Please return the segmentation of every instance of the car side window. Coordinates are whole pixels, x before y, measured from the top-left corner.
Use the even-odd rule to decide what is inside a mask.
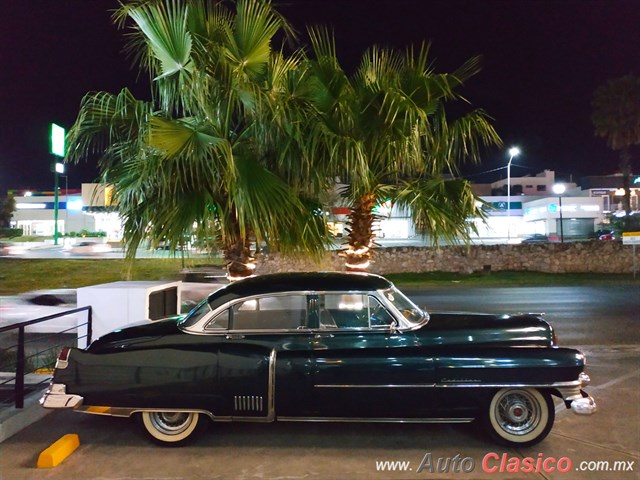
[[[204,329],[207,331],[215,331],[224,330],[228,329],[229,325],[229,321],[230,313],[229,309],[225,309],[225,310],[221,312],[208,322]]]
[[[232,308],[232,330],[293,330],[307,327],[307,295],[295,294],[293,295],[278,295],[261,297],[237,303]]]
[[[388,311],[375,297],[364,294],[326,294],[320,296],[318,302],[320,321],[320,328],[362,329],[366,328],[387,327],[391,325],[394,321],[393,317]]]

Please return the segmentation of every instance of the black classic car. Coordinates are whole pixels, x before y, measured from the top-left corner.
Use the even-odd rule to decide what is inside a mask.
[[[89,413],[137,418],[155,441],[174,445],[191,438],[205,420],[230,421],[446,422],[462,423],[478,420],[496,441],[509,445],[528,446],[543,440],[553,426],[555,412],[553,396],[580,415],[596,412],[595,401],[581,389],[590,381],[584,372],[585,358],[579,350],[557,347],[553,328],[537,314],[497,315],[457,313],[426,313],[383,277],[367,274],[325,273],[290,273],[258,276],[227,285],[210,295],[183,318],[162,320],[117,330],[94,341],[87,349],[65,348],[58,358],[52,384],[40,402],[45,408],[68,409]]]

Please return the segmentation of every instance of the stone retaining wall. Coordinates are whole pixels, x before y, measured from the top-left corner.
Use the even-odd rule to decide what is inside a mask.
[[[551,273],[633,273],[632,246],[624,246],[619,242],[593,241],[589,242],[555,244],[470,246],[469,248],[460,246],[449,246],[437,248],[427,247],[393,247],[376,249],[374,260],[369,268],[369,272],[382,274],[408,272],[430,272],[434,271],[468,273],[487,270],[496,271],[508,270],[513,271],[535,271]],[[261,256],[257,272],[263,274],[267,273],[291,271],[344,271],[344,259],[335,251],[330,251],[317,261],[313,261],[305,256],[284,256],[276,253]],[[637,249],[636,262],[640,269],[640,249]]]

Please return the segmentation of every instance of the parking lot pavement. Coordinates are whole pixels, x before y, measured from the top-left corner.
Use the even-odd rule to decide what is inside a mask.
[[[0,480],[91,479],[279,479],[418,479],[422,478],[517,479],[527,478],[540,479],[630,480],[640,478],[640,346],[604,347],[590,346],[587,350],[592,384],[588,389],[598,402],[599,412],[592,416],[579,417],[559,407],[554,428],[548,438],[539,445],[525,449],[508,449],[489,442],[475,425],[362,424],[278,423],[269,424],[215,423],[192,444],[181,448],[169,448],[152,445],[132,420],[86,415],[70,412],[55,412],[0,444]],[[38,453],[66,433],[78,433],[81,443],[79,449],[56,468],[43,470],[35,469]],[[523,471],[525,463],[532,461],[533,472]],[[438,472],[438,460],[441,467],[448,463],[448,472]]]

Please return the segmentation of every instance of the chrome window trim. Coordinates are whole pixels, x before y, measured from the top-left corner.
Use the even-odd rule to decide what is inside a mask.
[[[325,332],[380,332],[390,330],[385,327],[343,328],[329,329],[324,328],[314,329],[282,329],[250,330],[232,330],[228,329],[206,330],[206,325],[217,315],[239,303],[269,297],[299,295],[325,295],[329,294],[340,295],[351,295],[356,294],[372,296],[384,307],[388,310],[391,315],[398,323],[396,330],[400,332],[408,332],[418,329],[429,321],[429,313],[421,309],[424,314],[424,320],[418,324],[409,323],[404,317],[386,297],[384,292],[390,289],[383,290],[339,290],[334,291],[316,290],[295,290],[271,293],[264,293],[236,298],[218,307],[205,315],[194,324],[188,327],[178,326],[187,333],[198,335],[220,335],[246,333],[275,333],[314,332],[318,331]],[[401,292],[392,286],[395,291]]]

